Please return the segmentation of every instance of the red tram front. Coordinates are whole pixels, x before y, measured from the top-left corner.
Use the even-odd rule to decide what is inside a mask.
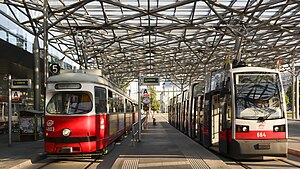
[[[45,152],[48,154],[86,154],[101,153],[107,151],[107,147],[119,137],[124,134],[127,130],[131,129],[131,126],[134,121],[134,102],[124,95],[122,91],[118,89],[111,83],[104,78],[96,75],[99,72],[87,72],[88,70],[81,73],[63,73],[59,75],[49,77],[47,84],[46,98],[45,131]]]

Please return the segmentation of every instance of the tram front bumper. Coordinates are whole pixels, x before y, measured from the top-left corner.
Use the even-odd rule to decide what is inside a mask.
[[[288,152],[288,144],[287,140],[283,139],[285,140],[234,140],[231,145],[230,148],[230,155],[231,153],[233,157],[242,157],[246,156],[253,157],[257,157],[260,159],[264,159],[261,157],[265,156],[280,157],[286,157]]]

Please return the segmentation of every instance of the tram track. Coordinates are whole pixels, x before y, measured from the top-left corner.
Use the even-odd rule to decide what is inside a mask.
[[[49,159],[49,158],[40,163],[39,166],[33,166],[29,168],[32,169],[30,168],[40,169],[46,169],[59,168],[63,169],[64,168],[71,168],[86,169],[97,168],[98,165],[103,161],[100,155],[93,158],[71,158],[53,159]]]
[[[298,162],[292,161],[284,158],[280,158],[280,159],[269,160],[259,161],[233,161],[240,167],[235,166],[234,168],[238,168],[253,169],[270,168],[300,168],[300,163]]]
[[[96,165],[101,164],[98,162],[102,161],[104,161],[99,158],[102,156],[96,156],[98,157],[94,158],[94,160],[86,165],[87,166],[82,167],[82,169],[88,169],[93,166],[93,164],[99,163]]]
[[[300,139],[296,138],[288,138],[289,140],[296,141],[300,141]]]
[[[300,163],[296,164],[296,162],[290,160],[282,159],[277,159],[277,161],[280,161],[295,167],[300,168]]]

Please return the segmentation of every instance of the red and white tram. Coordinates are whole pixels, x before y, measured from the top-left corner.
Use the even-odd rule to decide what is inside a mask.
[[[173,111],[179,106],[175,101],[179,96],[172,98],[169,109],[170,121],[172,125],[179,123],[176,127],[184,133],[186,130],[177,126],[183,126],[186,122],[180,119],[188,118],[188,126],[189,130],[188,135],[206,147],[210,148],[235,159],[269,159],[287,156],[287,140],[288,140],[286,107],[284,93],[281,79],[280,72],[271,69],[256,67],[239,67],[212,73],[207,77],[206,84],[196,84],[192,85],[189,91],[190,97],[181,97],[189,100],[180,100],[181,104],[190,100],[188,116],[185,115],[185,108],[181,108],[180,111]],[[185,117],[173,118],[178,116],[183,116]]]
[[[92,154],[107,151],[107,147],[119,137],[129,130],[136,119],[136,103],[128,97],[112,83],[105,78],[98,75],[102,73],[98,70],[79,70],[76,73],[71,71],[54,76],[49,77],[47,81],[45,117],[45,152],[48,154]]]

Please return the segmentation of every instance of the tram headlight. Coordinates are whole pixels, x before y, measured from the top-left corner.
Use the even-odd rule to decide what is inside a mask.
[[[66,137],[70,136],[71,134],[71,130],[67,128],[66,128],[62,130],[62,135]]]
[[[273,126],[273,131],[276,132],[285,132],[286,130],[285,129],[285,125],[275,125],[277,126]]]
[[[249,132],[249,126],[240,125],[236,125],[236,132]]]

